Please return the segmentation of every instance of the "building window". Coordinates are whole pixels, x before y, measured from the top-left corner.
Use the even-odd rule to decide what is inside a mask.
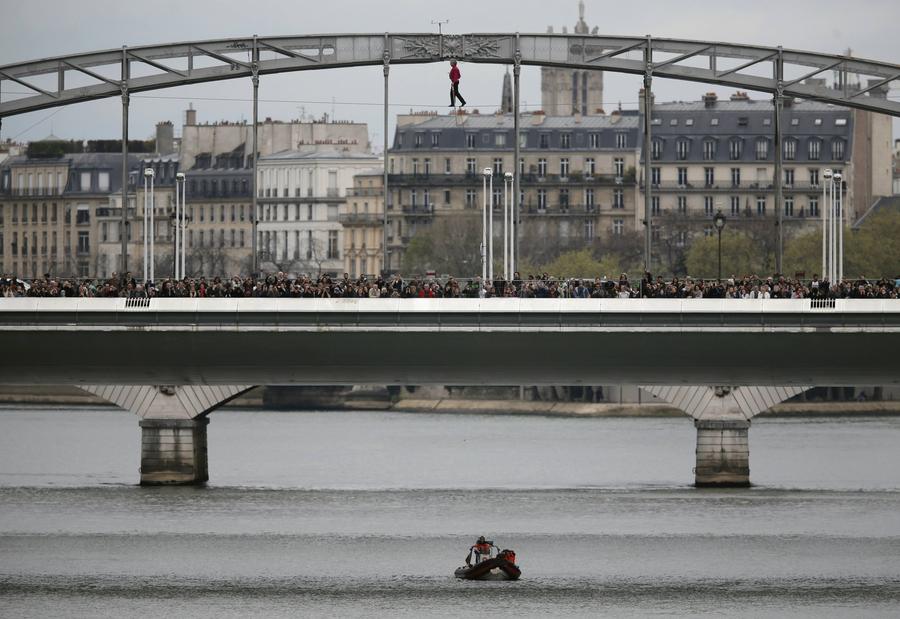
[[[560,149],[567,149],[571,148],[571,133],[564,132],[560,134]]]
[[[756,209],[757,215],[764,216],[766,213],[766,198],[763,196],[757,196],[756,201]]]
[[[651,184],[654,186],[659,186],[661,177],[661,171],[659,167],[651,167]]]
[[[613,203],[612,208],[617,209],[624,209],[624,193],[622,189],[615,189],[613,192]]]
[[[564,178],[568,177],[569,173],[569,158],[560,158],[560,178]]]
[[[794,216],[794,200],[793,196],[786,196],[784,199],[784,215],[790,217]]]
[[[704,181],[706,187],[712,187],[715,181],[714,168],[710,167],[706,167],[704,170]]]
[[[545,177],[547,173],[547,160],[544,158],[540,158],[538,161],[538,177]]]
[[[90,223],[90,211],[88,206],[84,205],[78,205],[76,212],[76,224],[81,225]]]
[[[589,147],[593,149],[600,148],[600,133],[589,133]]]
[[[476,205],[476,190],[472,189],[467,189],[465,196],[465,204],[466,208],[474,208]]]
[[[809,215],[813,217],[819,216],[818,197],[814,196],[810,196],[808,200]]]
[[[735,216],[740,214],[740,196],[730,196],[730,209],[731,215]]]
[[[521,176],[525,174],[525,160],[524,158],[520,158],[519,163],[519,175]]]
[[[653,139],[651,147],[651,155],[653,160],[657,160],[661,158],[663,145],[661,140]]]
[[[539,136],[539,148],[544,149],[549,148],[549,133],[541,133]]]
[[[80,255],[84,255],[89,254],[90,250],[89,237],[89,232],[85,231],[78,232],[77,249],[77,253]]]
[[[421,147],[423,143],[423,136],[421,132],[417,132],[416,134],[415,132],[414,143],[415,147]]]
[[[584,222],[584,235],[585,239],[590,240],[594,238],[595,224],[594,220],[590,219],[586,219]]]
[[[436,132],[432,132],[431,135],[431,146],[434,147],[439,147],[440,143],[440,133]]]
[[[676,146],[676,153],[677,159],[682,160],[686,160],[688,156],[689,148],[689,143],[687,139],[682,139],[677,141]]]
[[[593,212],[595,205],[595,194],[593,188],[585,188],[585,204],[586,208],[589,212]]]
[[[704,214],[707,216],[713,216],[714,212],[714,201],[712,196],[704,196]]]
[[[834,139],[832,142],[832,160],[837,161],[843,161],[845,153],[845,149],[846,143],[843,139]]]
[[[677,208],[678,214],[683,215],[687,213],[687,201],[686,196],[677,196]]]
[[[104,192],[109,191],[110,187],[110,176],[109,172],[98,172],[98,190]]]
[[[795,170],[790,168],[784,170],[784,182],[785,186],[789,187],[793,187],[795,182]]]
[[[736,138],[729,141],[729,156],[731,160],[740,160],[742,156],[743,140]]]
[[[788,138],[784,141],[784,145],[783,154],[785,160],[795,160],[796,156],[797,144],[797,140],[793,138]]]
[[[756,141],[756,153],[755,151],[756,160],[763,160],[767,159],[768,155],[768,140],[764,138],[758,138]]]
[[[808,158],[811,160],[820,160],[821,144],[821,140],[814,138],[808,141]]]
[[[507,137],[505,133],[494,133],[494,145],[497,147],[506,147],[506,137]]]
[[[544,189],[539,189],[537,192],[537,207],[539,211],[544,211],[547,207],[547,191]]]
[[[444,171],[445,174],[450,174],[451,172],[451,158],[445,158],[445,162]]]
[[[659,196],[651,196],[651,215],[660,215],[660,207]]]
[[[431,159],[426,157],[423,161],[424,169],[424,175],[426,176],[430,176],[431,170]]]
[[[472,176],[476,174],[476,158],[466,158],[466,174]]]
[[[596,169],[596,163],[594,157],[590,157],[585,159],[585,176],[590,177],[594,176]]]
[[[80,187],[81,191],[86,192],[91,191],[91,172],[80,172]]]
[[[677,170],[677,180],[679,187],[686,187],[688,183],[687,176],[687,167],[678,167]]]
[[[503,176],[503,158],[493,158],[493,174],[496,176]]]
[[[612,225],[612,231],[613,235],[619,236],[624,234],[624,219],[620,218],[614,218]]]
[[[627,134],[621,132],[616,134],[616,149],[623,149],[627,148]]]
[[[412,161],[412,174],[416,177],[419,173],[419,162],[417,158],[413,158]]]
[[[559,194],[559,202],[560,210],[564,213],[568,211],[569,203],[569,189],[560,189]]]
[[[444,203],[445,205],[449,205],[451,201],[451,194],[450,190],[444,190]]]
[[[715,160],[716,155],[716,141],[712,139],[708,139],[703,141],[703,159],[707,161]]]
[[[734,187],[739,187],[741,183],[741,172],[740,168],[731,168],[731,185]]]
[[[616,177],[621,178],[624,176],[624,158],[614,158],[613,164],[614,174]]]
[[[819,169],[809,169],[809,183],[811,187],[819,187]]]
[[[473,133],[466,133],[466,147],[472,149],[470,148],[475,148],[476,142],[476,135]]]

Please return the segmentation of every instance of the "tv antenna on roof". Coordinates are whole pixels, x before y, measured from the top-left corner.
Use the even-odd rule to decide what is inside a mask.
[[[442,25],[448,23],[450,19],[439,19],[437,20],[432,20],[431,23],[433,25],[438,25],[439,32],[439,36],[442,36]]]

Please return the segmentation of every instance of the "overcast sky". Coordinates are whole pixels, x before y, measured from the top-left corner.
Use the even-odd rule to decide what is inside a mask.
[[[135,45],[226,37],[357,32],[419,32],[436,30],[431,20],[448,19],[444,32],[545,32],[548,25],[572,27],[577,20],[577,0],[459,0],[443,3],[421,0],[251,0],[159,0],[148,2],[126,0],[0,0],[0,65],[50,56]],[[755,0],[605,2],[586,0],[586,21],[604,34],[691,38],[789,47],[832,53],[852,49],[854,55],[900,64],[900,3],[895,0]],[[382,69],[371,67],[262,76],[260,88],[260,117],[283,119],[326,113],[340,119],[367,122],[375,145],[381,145]],[[157,121],[170,120],[180,127],[184,111],[192,101],[200,121],[247,119],[252,112],[250,80],[244,79],[146,93],[132,97],[131,136],[150,137]],[[2,139],[38,140],[52,133],[63,138],[117,138],[120,133],[120,100],[116,98],[3,119]],[[414,109],[447,110],[446,65],[395,66],[391,73],[392,115]],[[493,112],[499,103],[503,66],[464,65],[462,91],[470,106]],[[635,107],[641,79],[637,76],[605,74],[605,108]],[[694,100],[710,89],[727,96],[731,89],[715,89],[706,85],[657,79],[653,82],[657,101]],[[540,69],[528,67],[523,68],[522,98],[531,110],[540,104]],[[900,123],[894,121],[895,136],[900,135]],[[889,96],[900,99],[900,90],[894,89]]]

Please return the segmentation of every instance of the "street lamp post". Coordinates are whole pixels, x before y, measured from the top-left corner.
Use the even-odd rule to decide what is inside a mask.
[[[719,209],[712,220],[717,231],[718,239],[718,281],[721,282],[722,277],[722,250],[721,235],[726,223],[726,216]]]
[[[186,233],[185,227],[186,223],[186,194],[184,190],[186,183],[186,178],[183,172],[176,173],[175,191],[176,197],[176,234],[175,241],[176,269],[175,278],[180,279],[184,277],[185,266],[184,253],[184,248],[185,244],[184,237]]]
[[[153,281],[154,275],[153,261],[154,259],[153,233],[154,219],[154,203],[153,199],[154,183],[154,170],[151,168],[144,168],[144,223],[143,236],[144,262],[143,275],[144,283],[147,283],[149,273],[149,281]]]
[[[835,172],[833,177],[837,194],[836,198],[835,219],[835,224],[837,228],[837,236],[836,249],[837,258],[835,266],[835,282],[841,282],[843,278],[843,234],[844,220],[842,192],[842,174],[839,172]]]
[[[481,252],[482,270],[482,289],[479,293],[479,296],[483,296],[483,293],[488,274],[487,268],[488,222],[489,195],[488,192],[488,182],[491,178],[492,172],[492,168],[483,168],[483,219],[482,240],[480,254]]]
[[[504,280],[508,282],[511,278],[511,265],[512,263],[510,251],[513,245],[510,223],[512,219],[509,210],[509,198],[513,185],[513,173],[507,172],[504,176],[504,224],[503,229],[504,239],[503,246],[504,256],[503,260],[504,268]]]
[[[829,191],[832,177],[832,170],[829,168],[825,168],[822,173],[823,179],[823,194],[821,210],[822,210],[822,271],[821,276],[830,282],[828,271],[828,241],[829,237],[828,232],[828,226],[830,211]]]

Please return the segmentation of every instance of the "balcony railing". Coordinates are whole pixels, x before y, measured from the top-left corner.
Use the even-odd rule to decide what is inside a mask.
[[[634,182],[634,177],[629,175],[622,177],[611,174],[597,174],[586,176],[581,173],[571,172],[566,176],[555,174],[540,175],[535,172],[528,172],[520,176],[520,183],[526,187],[535,185],[546,186],[559,185],[620,186],[627,185]],[[433,173],[428,175],[422,174],[393,174],[388,177],[389,186],[465,186],[475,188],[481,188],[483,181],[483,177],[480,173],[452,174]],[[495,187],[502,186],[502,176],[494,175],[493,182]]]
[[[344,213],[339,215],[338,220],[341,224],[348,225],[379,224],[383,223],[383,215],[375,213]]]
[[[710,192],[723,191],[727,192],[742,191],[760,191],[765,192],[774,191],[775,185],[770,181],[757,181],[736,183],[724,182],[718,182],[711,184],[690,182],[683,184],[673,181],[664,181],[659,183],[651,184],[652,190],[680,192]],[[802,183],[796,182],[790,185],[786,184],[781,185],[784,191],[807,192],[819,192],[823,189],[820,184]],[[645,186],[642,181],[639,186],[642,191]]]

